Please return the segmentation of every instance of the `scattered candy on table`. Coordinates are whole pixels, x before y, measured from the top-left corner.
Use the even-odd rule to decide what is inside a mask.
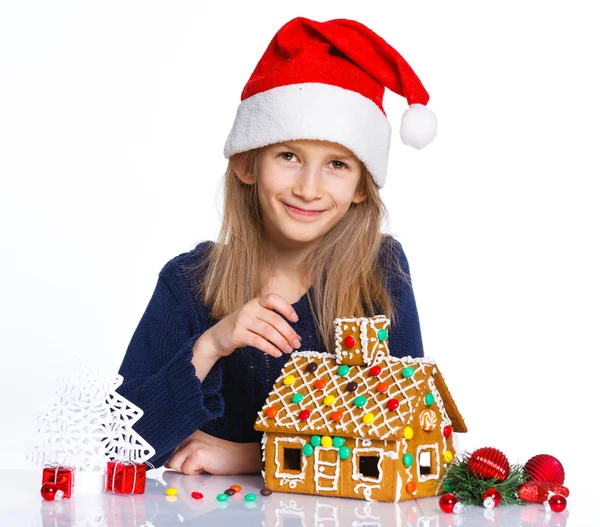
[[[170,487],[165,490],[165,494],[169,496],[175,496],[178,492],[179,491],[175,488]]]
[[[229,497],[227,494],[221,493],[216,496],[216,499],[221,502],[227,501]]]
[[[234,489],[230,488],[229,488],[225,490],[224,493],[229,496],[233,496],[236,492]]]
[[[268,496],[272,494],[272,492],[271,490],[267,488],[263,488],[260,492],[262,496]]]
[[[233,485],[232,485],[229,487],[237,492],[240,492],[242,489],[243,488],[239,485],[235,484]]]
[[[195,491],[191,493],[191,497],[194,499],[202,499],[204,497],[202,493]]]
[[[245,495],[244,499],[249,502],[255,501],[257,499],[257,495],[253,493],[249,493]]]

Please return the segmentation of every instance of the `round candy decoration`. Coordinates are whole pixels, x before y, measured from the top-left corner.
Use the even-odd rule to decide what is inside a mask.
[[[409,453],[408,453],[403,456],[403,462],[406,467],[410,467],[413,464],[414,460],[413,456]]]
[[[336,422],[341,420],[343,416],[343,415],[342,411],[333,411],[331,415],[331,419]]]
[[[443,430],[443,436],[446,438],[450,437],[452,434],[453,430],[451,426],[447,425],[446,425]]]
[[[341,446],[338,452],[341,459],[344,460],[349,458],[351,454],[350,448],[349,447],[344,445],[345,446]]]
[[[245,495],[244,499],[249,502],[251,501],[255,501],[257,498],[256,494],[252,493],[249,493]]]
[[[300,403],[303,399],[304,397],[302,394],[298,393],[297,393],[292,396],[291,401],[292,403],[296,404]]]
[[[405,367],[402,371],[402,373],[403,377],[408,378],[409,378],[413,375],[415,370],[411,367]]]
[[[362,420],[364,424],[371,424],[374,420],[375,417],[373,413],[369,412],[370,413],[366,413],[363,417]]]
[[[273,406],[270,407],[266,409],[266,416],[269,418],[273,418],[277,415],[278,411],[278,408]]]
[[[308,457],[312,456],[314,452],[314,449],[312,445],[308,443],[306,444],[304,444],[302,448],[304,455],[306,455]]]
[[[165,490],[165,494],[169,496],[173,496],[177,494],[178,492],[179,491],[175,488],[170,487]]]
[[[56,484],[48,482],[42,485],[40,490],[42,498],[47,501],[61,501],[64,495],[64,492],[58,488]]]
[[[406,426],[403,433],[405,439],[409,440],[413,438],[414,436],[414,432],[411,426]]]
[[[336,399],[335,396],[331,395],[329,395],[325,397],[323,402],[324,402],[325,405],[330,406],[334,404]]]
[[[354,347],[356,342],[354,337],[350,335],[349,335],[345,337],[344,342],[345,346],[350,349]]]
[[[359,396],[355,398],[354,401],[355,406],[360,407],[366,406],[365,405],[367,401],[365,396]]]
[[[216,499],[221,502],[227,501],[229,497],[227,494],[223,493],[216,495]]]
[[[310,415],[310,411],[308,410],[302,410],[299,414],[299,419],[305,421],[309,419]]]
[[[313,362],[309,362],[306,367],[306,371],[309,373],[313,373],[317,370],[318,366],[317,363]]]
[[[243,488],[239,485],[235,484],[233,485],[232,485],[229,487],[237,492],[240,492],[242,489]]]
[[[387,406],[387,408],[392,411],[397,409],[399,407],[399,403],[398,399],[392,398],[388,401]]]
[[[424,401],[427,406],[431,406],[434,404],[435,400],[433,393],[429,392],[425,395],[425,397]]]
[[[326,386],[326,381],[323,379],[318,379],[315,383],[315,387],[316,389],[321,390]]]
[[[358,388],[358,384],[356,382],[352,381],[350,381],[346,386],[346,391],[350,392],[354,392]]]
[[[337,373],[340,376],[346,376],[349,372],[350,369],[348,365],[343,365],[338,368]]]
[[[191,497],[194,499],[202,499],[204,497],[202,493],[195,491],[191,493]]]
[[[312,437],[311,435],[310,444],[314,447],[316,447],[321,445],[321,436],[317,435],[313,435]]]
[[[434,410],[430,409],[426,409],[421,412],[419,419],[420,426],[423,430],[429,432],[434,430],[437,424],[437,416]]]
[[[443,455],[444,461],[447,463],[451,463],[454,458],[454,456],[451,451],[446,450]]]
[[[416,485],[415,481],[410,480],[406,485],[406,490],[409,494],[413,494],[416,490]]]
[[[342,437],[337,436],[333,438],[333,446],[337,448],[339,448],[344,445],[345,441],[346,440]]]
[[[321,446],[325,447],[323,448],[328,448],[332,446],[333,442],[332,438],[329,436],[323,436],[321,440]]]
[[[378,365],[374,365],[370,370],[370,375],[376,377],[374,376],[378,376],[381,372],[381,367]]]
[[[377,387],[377,391],[380,393],[384,393],[388,391],[389,387],[388,383],[384,382],[380,382]]]
[[[283,384],[287,386],[289,386],[293,385],[295,381],[295,377],[292,375],[287,375],[283,380]]]
[[[380,341],[383,341],[387,339],[388,335],[387,331],[383,328],[378,330],[377,336]]]

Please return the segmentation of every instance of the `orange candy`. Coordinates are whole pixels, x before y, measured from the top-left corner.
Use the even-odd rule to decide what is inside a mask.
[[[277,415],[278,411],[278,408],[273,406],[270,406],[266,411],[266,416],[269,418],[273,418]]]
[[[231,484],[230,489],[237,491],[235,492],[240,492],[242,489],[242,487],[238,485],[232,485]]]
[[[384,382],[380,382],[378,386],[377,387],[377,391],[380,393],[385,393],[389,388],[389,387],[388,383]]]
[[[409,494],[411,494],[415,492],[416,490],[416,485],[415,481],[409,481],[406,485],[406,489]]]
[[[331,416],[331,419],[334,421],[339,421],[342,419],[343,415],[342,411],[334,411]]]
[[[326,381],[322,379],[318,379],[315,383],[315,388],[320,390],[324,388],[326,385]]]

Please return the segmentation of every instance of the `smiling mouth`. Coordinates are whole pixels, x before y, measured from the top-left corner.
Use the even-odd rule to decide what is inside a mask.
[[[287,210],[288,210],[294,214],[302,216],[309,216],[307,217],[317,216],[323,213],[325,211],[323,210],[308,210],[300,209],[283,202]]]

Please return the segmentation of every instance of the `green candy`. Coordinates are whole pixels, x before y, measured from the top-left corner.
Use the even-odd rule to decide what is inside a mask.
[[[403,377],[408,378],[410,378],[414,373],[415,369],[411,367],[407,367],[403,369],[402,372]]]
[[[387,339],[388,337],[388,333],[385,329],[381,329],[379,330],[378,331],[377,336],[380,341],[383,341]]]
[[[346,440],[342,437],[337,436],[333,438],[333,446],[337,448],[339,448],[343,446],[345,441]]]
[[[310,444],[305,444],[302,449],[304,454],[308,457],[312,456],[314,451],[313,446]]]
[[[310,444],[314,447],[317,447],[321,445],[321,436],[317,435],[313,435],[310,440]]]
[[[414,460],[412,455],[408,453],[403,456],[403,462],[406,467],[410,467],[413,463]]]
[[[304,397],[302,394],[298,393],[297,393],[293,395],[291,399],[292,403],[296,404],[300,403],[303,399]]]
[[[429,392],[425,395],[425,403],[427,406],[431,406],[434,404],[435,400],[433,393]]]
[[[244,499],[249,502],[255,501],[257,499],[257,495],[253,493],[249,493],[244,496]]]
[[[344,460],[349,458],[351,453],[350,448],[346,446],[341,446],[338,452],[341,459]]]
[[[227,501],[229,497],[227,494],[221,493],[216,496],[216,499],[221,502]]]
[[[345,376],[349,373],[349,369],[350,369],[348,365],[343,365],[339,367],[337,371],[337,374],[341,376]]]
[[[355,398],[354,401],[355,406],[362,407],[366,404],[367,400],[365,396],[359,396]]]

